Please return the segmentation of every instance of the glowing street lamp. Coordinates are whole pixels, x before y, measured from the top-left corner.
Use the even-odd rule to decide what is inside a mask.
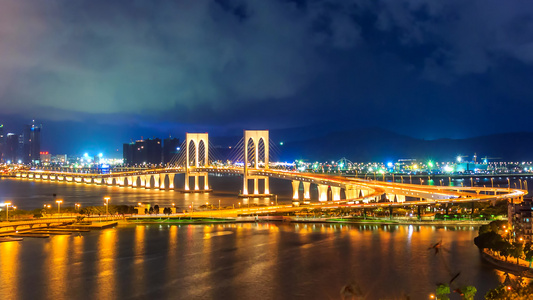
[[[110,198],[109,196],[105,196],[104,198],[106,209],[106,215],[108,214],[108,210]]]
[[[9,206],[12,204],[9,202],[4,203],[0,204],[0,206],[5,206],[6,208],[6,221],[8,221],[8,214]]]
[[[62,202],[63,204],[63,200],[62,199],[58,199],[59,200],[56,200],[57,205],[58,203],[58,215],[60,212],[60,206]]]
[[[76,210],[79,210],[81,206],[81,204],[77,203],[75,205]]]

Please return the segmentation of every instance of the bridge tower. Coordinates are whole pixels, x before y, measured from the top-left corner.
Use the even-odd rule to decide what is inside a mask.
[[[208,178],[208,172],[200,172],[195,169],[209,166],[208,156],[209,150],[209,144],[208,133],[186,133],[186,154],[185,177],[185,182],[184,189],[185,191],[202,191],[202,192],[209,191]],[[190,176],[193,176],[195,181],[194,188],[195,189],[191,190],[189,184],[189,180]],[[200,175],[204,177],[204,189],[200,190],[199,183],[199,179]],[[204,157],[200,157],[200,146],[204,145],[205,153]],[[191,150],[194,146],[194,154],[191,158]]]
[[[253,195],[258,196],[270,196],[269,183],[269,176],[264,176],[251,174],[251,171],[255,171],[263,169],[268,169],[269,165],[269,130],[244,130],[244,168],[243,185],[242,196],[246,196],[249,195],[248,188],[248,180],[253,179],[254,183],[254,188]],[[259,146],[262,142],[264,146],[264,159],[262,167],[259,160]],[[260,179],[264,181],[264,192],[260,195],[259,190],[258,183]],[[253,157],[251,157],[251,161],[249,161],[249,146],[253,151]],[[251,163],[251,168],[247,165]]]

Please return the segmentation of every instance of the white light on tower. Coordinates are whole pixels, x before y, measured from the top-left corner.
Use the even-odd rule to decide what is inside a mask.
[[[458,156],[457,159],[458,162],[461,162],[462,161],[462,157],[460,156]]]

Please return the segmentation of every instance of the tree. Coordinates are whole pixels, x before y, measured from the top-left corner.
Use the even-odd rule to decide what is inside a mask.
[[[497,249],[495,249],[498,243],[503,241],[503,239],[500,235],[493,231],[489,231],[487,232],[479,235],[478,237],[474,238],[474,242],[477,247],[481,250],[486,249],[495,250]]]
[[[526,261],[530,262],[529,263],[529,267],[530,269],[533,261],[533,249],[532,244],[531,242],[527,242],[524,246],[524,253]]]
[[[512,246],[509,242],[505,241],[500,241],[496,243],[495,251],[499,252],[500,255],[505,257],[506,262],[508,257],[511,253],[511,250]]]
[[[477,289],[473,286],[471,286],[461,287],[460,291],[462,298],[462,299],[469,300],[473,300],[476,293],[477,293]]]
[[[449,285],[445,284],[439,284],[441,285],[437,286],[436,293],[437,299],[444,300],[448,300],[450,299],[448,295],[450,294],[450,289]]]
[[[153,209],[154,213],[157,214],[159,213],[159,206],[156,204]]]
[[[512,246],[510,249],[510,254],[514,259],[515,257],[518,265],[519,263],[519,258],[523,255],[524,251],[524,245],[521,243],[517,242],[513,242]]]
[[[150,207],[148,212],[150,215],[154,213],[154,207]]]

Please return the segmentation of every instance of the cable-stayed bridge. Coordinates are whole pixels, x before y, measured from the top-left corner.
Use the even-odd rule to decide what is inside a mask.
[[[287,210],[296,209],[302,204],[314,206],[346,205],[361,206],[399,206],[455,202],[495,201],[505,199],[514,202],[521,202],[527,191],[519,189],[483,187],[430,186],[349,178],[340,176],[281,170],[271,167],[270,158],[276,150],[271,144],[268,130],[245,130],[241,141],[235,146],[229,158],[224,160],[217,157],[215,148],[209,146],[209,133],[187,133],[181,152],[174,157],[170,165],[164,168],[157,168],[101,174],[62,172],[57,170],[40,170],[18,171],[15,175],[19,178],[58,182],[71,182],[100,185],[115,185],[134,188],[157,189],[175,189],[174,178],[176,174],[185,174],[182,192],[210,192],[209,174],[237,174],[242,176],[243,184],[240,193],[240,197],[272,197],[270,190],[270,178],[292,181],[293,190],[293,205],[262,208],[261,209]],[[314,184],[318,191],[318,199],[311,199],[310,190]],[[261,191],[259,181],[263,182]],[[303,195],[299,194],[303,189]]]

